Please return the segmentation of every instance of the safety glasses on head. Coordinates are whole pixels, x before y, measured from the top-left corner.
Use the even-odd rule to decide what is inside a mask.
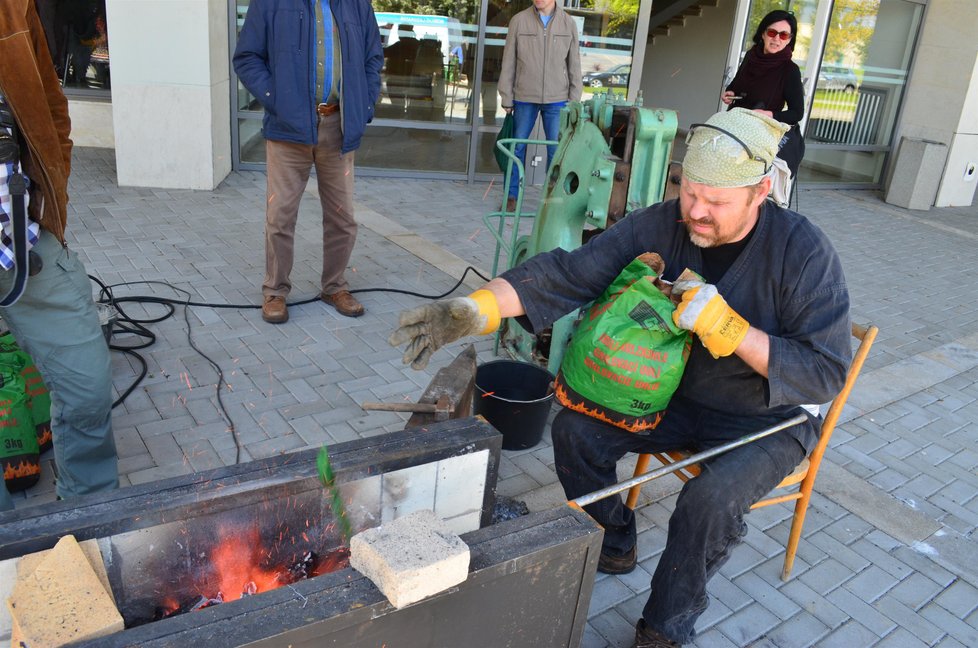
[[[768,173],[771,167],[770,163],[762,157],[754,154],[750,148],[744,141],[734,134],[727,130],[710,124],[702,123],[692,123],[689,128],[685,140],[687,145],[689,145],[697,128],[705,128],[715,130],[725,135],[741,146],[747,154],[748,159],[759,162],[764,166],[764,174]]]
[[[782,41],[788,41],[792,36],[791,32],[787,31],[778,31],[774,29],[768,28],[765,33],[767,37],[773,39],[778,38]]]

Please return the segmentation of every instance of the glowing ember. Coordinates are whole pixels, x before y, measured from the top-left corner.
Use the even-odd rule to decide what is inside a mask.
[[[237,600],[250,586],[255,589],[252,593],[274,589],[284,584],[279,577],[282,572],[278,568],[266,569],[261,566],[263,552],[257,527],[244,533],[231,534],[218,544],[211,556],[215,571],[219,578],[219,592],[223,594],[225,601]],[[284,573],[286,582],[292,582],[288,577],[288,569]]]
[[[349,551],[348,547],[338,547],[320,560],[314,552],[308,550],[292,556],[280,564],[268,565],[271,552],[262,546],[259,531],[257,527],[244,531],[237,529],[222,529],[221,539],[210,553],[210,577],[194,586],[199,595],[192,600],[179,601],[168,595],[157,607],[155,618],[162,619],[267,591],[305,579],[339,570],[348,566]],[[303,539],[308,540],[308,536],[303,532]]]

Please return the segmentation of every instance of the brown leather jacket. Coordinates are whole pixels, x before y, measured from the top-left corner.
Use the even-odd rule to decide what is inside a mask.
[[[67,101],[63,93],[52,62],[43,29],[33,0],[1,0],[0,5],[0,91],[13,111],[21,133],[21,163],[31,182],[30,217],[63,242],[67,213],[67,182],[70,171],[72,143],[69,138],[70,126]]]

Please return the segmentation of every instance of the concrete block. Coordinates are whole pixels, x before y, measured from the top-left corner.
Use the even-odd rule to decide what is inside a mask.
[[[928,210],[934,205],[947,155],[947,145],[939,142],[905,137],[901,141],[893,173],[885,199],[888,203],[908,209]]]
[[[431,510],[420,510],[389,523],[357,534],[350,541],[350,566],[369,577],[395,608],[402,608],[465,581],[467,577],[470,557],[469,547]]]

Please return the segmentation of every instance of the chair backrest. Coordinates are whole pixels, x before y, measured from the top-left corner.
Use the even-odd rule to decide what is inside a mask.
[[[782,488],[796,484],[806,479],[813,480],[840,416],[878,332],[878,328],[872,325],[864,326],[852,324],[852,335],[860,341],[849,368],[844,386],[833,400],[823,420],[818,441],[815,447],[792,474],[788,475],[776,488]],[[651,454],[664,465],[687,458],[690,453],[683,451],[669,451]],[[674,471],[676,476],[685,481],[700,474],[700,467],[697,463]],[[763,498],[752,507],[756,508],[798,497],[797,495]],[[629,494],[627,505],[632,509],[636,505],[639,489],[635,487]],[[648,464],[648,459],[640,458],[640,462],[636,469],[636,476],[644,472]]]
[[[878,333],[878,329],[875,325],[864,326],[852,324],[852,335],[860,341],[849,368],[843,388],[833,400],[823,420],[818,442],[808,458],[810,463],[809,474],[817,471],[818,466],[830,440],[842,411],[858,377],[871,347]]]

